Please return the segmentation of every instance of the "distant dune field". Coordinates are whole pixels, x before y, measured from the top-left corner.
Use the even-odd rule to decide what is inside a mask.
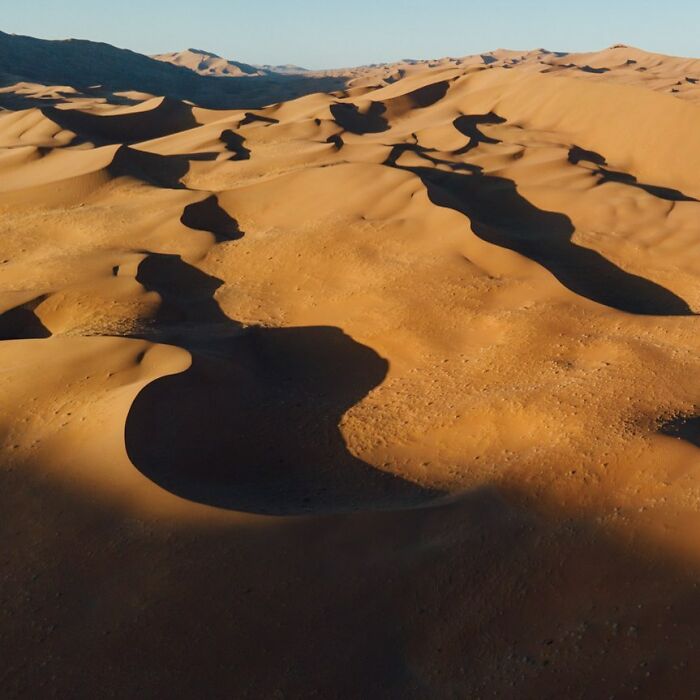
[[[700,528],[700,176],[700,60],[665,57],[621,45],[591,54],[497,51],[477,56],[320,71],[236,63],[197,49],[151,58],[91,42],[47,42],[2,34],[0,38],[0,495],[3,535],[0,620],[4,697],[416,698],[686,698],[698,687]]]

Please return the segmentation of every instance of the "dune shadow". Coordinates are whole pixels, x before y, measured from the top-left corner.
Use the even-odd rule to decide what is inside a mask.
[[[149,253],[139,265],[135,279],[148,291],[155,292],[161,297],[161,303],[154,319],[155,330],[160,333],[179,333],[178,324],[196,324],[229,323],[230,319],[223,313],[214,298],[214,293],[223,284],[222,280],[202,272],[197,268],[183,261],[179,255],[171,254]],[[187,344],[183,341],[174,344]],[[175,329],[169,329],[173,324]]]
[[[117,151],[112,161],[108,167],[108,172],[115,177],[132,177],[155,186],[173,189],[186,189],[181,180],[189,170],[189,161],[184,156],[164,156],[134,149],[123,144]]]
[[[262,123],[266,125],[273,125],[279,123],[279,120],[264,115],[260,115],[252,112],[245,112],[243,119],[239,121],[238,126],[239,128],[243,126],[258,122]]]
[[[43,295],[35,299],[6,311],[0,314],[0,341],[4,340],[27,339],[46,338],[51,336],[51,332],[44,325],[35,313],[35,308],[47,297]]]
[[[122,144],[118,149],[107,170],[114,177],[132,177],[157,187],[172,189],[187,189],[181,180],[189,171],[191,161],[214,161],[217,157],[218,153],[203,153],[164,155],[140,150]]]
[[[51,106],[42,108],[42,114],[63,128],[75,132],[81,136],[89,138],[98,145],[121,143],[132,144],[168,135],[196,127],[198,124],[193,115],[192,106],[179,101],[163,98],[160,104],[150,110],[119,115],[99,115],[74,109],[61,109]]]
[[[697,202],[698,200],[685,194],[678,190],[671,188],[648,184],[638,182],[636,177],[627,173],[614,171],[601,167],[596,171],[600,178],[599,185],[611,182],[615,182],[636,188],[646,192],[651,195],[664,200],[676,202]]]
[[[455,210],[469,218],[474,233],[481,239],[525,256],[546,268],[568,289],[591,300],[628,313],[648,315],[694,315],[685,301],[662,286],[644,278],[624,271],[595,251],[578,245],[571,240],[574,230],[571,220],[565,215],[538,209],[518,192],[514,182],[505,178],[485,174],[476,166],[470,165],[470,175],[432,167],[410,167],[398,165],[391,158],[384,163],[416,174],[425,185],[429,197],[434,204]],[[449,161],[441,161],[445,165],[450,165]]]
[[[219,205],[217,195],[212,195],[204,200],[186,206],[180,220],[182,224],[192,229],[206,231],[215,235],[216,243],[240,239],[243,235],[235,218],[232,217]]]
[[[478,128],[481,124],[490,125],[503,124],[506,120],[493,112],[490,113],[481,115],[462,115],[455,120],[453,124],[458,131],[469,138],[468,143],[462,148],[455,151],[454,155],[463,155],[474,149],[482,143],[491,144],[497,144],[501,142],[484,134]]]
[[[225,144],[227,150],[233,153],[231,160],[250,160],[251,151],[244,145],[245,141],[245,138],[231,129],[227,129],[222,132],[219,139]]]
[[[326,139],[326,143],[332,144],[336,150],[341,150],[344,145],[343,137],[339,134],[332,134]]]
[[[575,145],[568,150],[567,159],[572,165],[577,165],[581,162],[587,162],[601,166],[606,166],[607,164],[605,157],[595,151],[584,149]]]
[[[408,101],[413,108],[424,108],[435,104],[446,96],[450,85],[449,81],[444,80],[428,84],[394,99]]]
[[[659,432],[664,435],[681,439],[692,444],[696,447],[700,448],[700,416],[680,416],[664,423],[660,428]]]
[[[422,146],[417,142],[417,138],[415,134],[412,135],[416,141],[413,143],[408,142],[392,145],[390,152],[383,164],[395,167],[404,167],[397,164],[399,160],[405,153],[412,153],[429,162],[436,166],[446,166],[455,172],[463,171],[473,174],[480,174],[482,171],[480,167],[469,163],[448,160],[434,156],[436,149]]]
[[[350,103],[335,103],[330,106],[330,110],[333,118],[340,127],[349,132],[360,135],[370,133],[379,133],[388,130],[389,126],[385,117],[383,116],[386,111],[386,106],[381,102],[371,102],[365,113],[360,111],[357,105]]]
[[[344,413],[384,380],[389,364],[369,347],[359,344],[336,327],[247,328],[225,316],[213,296],[221,281],[202,272],[173,255],[151,254],[140,264],[136,278],[146,289],[160,293],[163,302],[152,327],[138,336],[180,346],[192,353],[192,363],[187,371],[153,381],[140,392],[130,408],[125,427],[126,452],[137,469],[164,489],[189,500],[229,509],[277,515],[407,507],[434,498],[437,494],[374,468],[350,454],[338,426]]]
[[[611,182],[627,185],[641,190],[658,198],[675,202],[698,202],[696,198],[691,197],[676,189],[644,183],[640,183],[634,175],[620,171],[609,170],[607,159],[602,155],[594,151],[584,149],[575,145],[568,150],[567,160],[574,165],[585,162],[598,166],[591,171],[599,178],[598,186]]]

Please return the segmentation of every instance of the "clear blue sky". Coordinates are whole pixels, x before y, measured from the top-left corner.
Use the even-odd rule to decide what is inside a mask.
[[[46,38],[87,38],[150,54],[194,47],[209,50],[226,57],[253,63],[294,63],[311,68],[336,67],[409,58],[432,58],[470,54],[500,47],[520,49],[543,47],[553,50],[596,50],[617,42],[631,44],[648,50],[679,55],[700,57],[700,0],[416,0],[61,0],[7,0],[0,14],[0,30]]]

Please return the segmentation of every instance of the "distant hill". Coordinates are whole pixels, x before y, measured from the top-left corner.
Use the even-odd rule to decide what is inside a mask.
[[[267,75],[271,72],[284,72],[271,70],[267,67],[255,66],[222,58],[216,54],[198,49],[190,48],[183,51],[153,55],[153,59],[189,69],[200,75],[219,77],[233,77],[262,76]]]
[[[272,72],[285,75],[301,75],[315,72],[293,64],[275,65],[271,65],[265,64],[261,65],[255,64],[255,67],[268,72]]]
[[[279,76],[287,76],[326,77],[339,72],[335,70],[312,70],[293,64],[274,65],[270,64],[248,64],[224,58],[212,52],[194,48],[189,48],[183,51],[153,55],[152,58],[179,66],[187,68],[201,75],[224,77],[236,77],[257,76],[275,74]]]
[[[231,81],[209,74],[201,74],[187,67],[156,59],[125,49],[120,49],[105,43],[74,39],[62,40],[46,40],[0,32],[0,86],[8,86],[23,81],[45,85],[70,86],[81,90],[98,88],[107,93],[135,91],[190,101],[203,107],[216,108],[253,108],[319,91],[331,91],[344,88],[347,81],[343,76],[312,76],[275,73],[209,56],[240,70],[242,75],[230,75]],[[245,72],[252,69],[254,75]]]

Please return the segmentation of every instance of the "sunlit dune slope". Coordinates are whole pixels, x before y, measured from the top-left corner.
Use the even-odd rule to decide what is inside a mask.
[[[482,56],[366,67],[342,73],[342,90],[251,102],[206,100],[120,79],[95,95],[57,71],[22,73],[3,90],[0,117],[0,449],[5,541],[2,622],[10,697],[52,690],[63,696],[93,697],[107,687],[119,697],[572,697],[684,697],[697,684],[700,463],[700,308],[699,63],[615,46],[597,54],[496,51]],[[205,78],[163,63],[160,69],[211,85],[255,84],[262,76]]]

